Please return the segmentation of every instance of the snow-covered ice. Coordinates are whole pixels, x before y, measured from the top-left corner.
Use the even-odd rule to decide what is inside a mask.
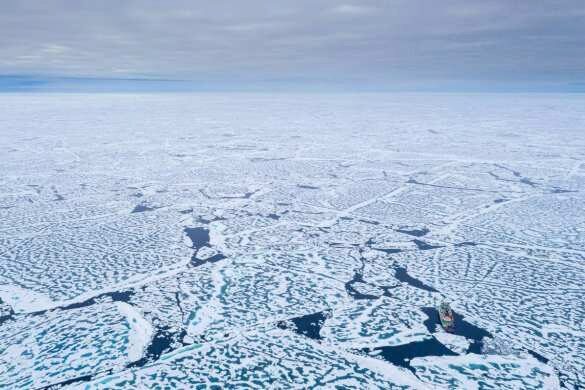
[[[0,103],[0,388],[194,388],[202,384],[214,388],[438,388],[575,389],[585,387],[585,102],[580,95],[527,94],[166,94],[1,94]],[[458,321],[452,333],[446,333],[439,324],[436,308],[441,301],[450,301]]]

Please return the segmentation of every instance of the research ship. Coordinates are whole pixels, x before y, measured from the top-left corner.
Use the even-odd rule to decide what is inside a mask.
[[[438,309],[440,321],[443,328],[448,332],[453,330],[455,322],[454,314],[450,306],[447,302],[442,302]]]

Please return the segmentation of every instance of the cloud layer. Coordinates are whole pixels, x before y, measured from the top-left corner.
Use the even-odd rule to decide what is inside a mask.
[[[365,86],[371,89],[431,85],[580,85],[585,79],[585,2],[581,0],[508,1],[448,0],[438,2],[429,0],[363,0],[352,3],[301,0],[291,1],[166,1],[144,0],[114,1],[21,0],[0,2],[0,74],[80,77],[181,79],[220,85],[254,85]]]

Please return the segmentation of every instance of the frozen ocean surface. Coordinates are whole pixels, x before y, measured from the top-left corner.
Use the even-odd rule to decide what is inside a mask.
[[[585,385],[585,98],[579,95],[335,94],[142,94],[1,94],[0,103],[0,389],[67,388],[350,388],[577,389]],[[458,322],[451,333],[442,330],[435,309],[442,300],[450,301]]]

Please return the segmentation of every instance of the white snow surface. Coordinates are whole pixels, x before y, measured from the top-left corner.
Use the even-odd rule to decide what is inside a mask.
[[[0,94],[0,388],[198,388],[312,388],[579,389],[585,386],[585,99],[580,95],[534,94],[163,94]],[[458,318],[452,334],[441,329],[435,309],[443,301],[450,302]]]
[[[5,284],[7,285],[0,285],[0,298],[3,302],[11,307],[16,313],[27,312],[32,312],[43,309],[52,305],[53,302],[46,296],[39,292],[26,289],[17,286]]]
[[[153,334],[153,327],[142,315],[136,308],[124,302],[117,302],[116,304],[118,309],[123,316],[125,316],[129,328],[128,337],[128,361],[136,361],[142,358],[148,346],[152,340]]]

